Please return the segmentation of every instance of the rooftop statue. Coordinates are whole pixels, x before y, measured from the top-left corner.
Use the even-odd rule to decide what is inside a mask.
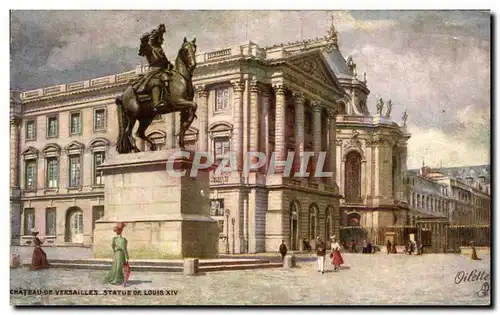
[[[387,108],[386,115],[385,114],[386,118],[389,118],[391,114],[392,108],[392,102],[390,99],[386,104]]]
[[[144,134],[156,115],[180,112],[181,122],[179,137],[179,147],[185,149],[184,135],[196,117],[197,104],[193,101],[194,97],[194,89],[192,81],[193,73],[196,67],[196,38],[191,41],[184,38],[173,66],[170,62],[161,47],[164,41],[163,36],[166,31],[165,24],[160,24],[158,28],[142,36],[140,42],[139,55],[146,57],[149,67],[149,71],[126,88],[122,95],[116,99],[119,128],[119,134],[116,149],[121,154],[141,151],[137,147],[132,133],[135,123],[139,120],[139,126],[135,135],[150,144],[152,150],[156,149],[154,142]]]
[[[382,115],[382,114],[384,103],[382,98],[381,98],[377,101],[376,110],[377,108],[377,113],[378,115]]]

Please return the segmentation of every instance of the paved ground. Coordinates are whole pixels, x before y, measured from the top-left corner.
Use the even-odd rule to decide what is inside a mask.
[[[189,305],[221,305],[267,304],[318,305],[373,304],[394,305],[403,304],[486,305],[490,303],[490,294],[480,298],[477,293],[485,281],[454,283],[457,274],[461,271],[468,273],[474,270],[490,272],[490,257],[483,255],[481,261],[471,261],[469,256],[454,254],[430,254],[421,256],[391,255],[379,253],[373,255],[351,254],[344,254],[346,264],[340,272],[332,272],[330,263],[324,276],[316,272],[315,262],[301,262],[297,269],[288,270],[279,268],[273,269],[216,272],[190,277],[179,274],[147,272],[138,272],[131,275],[131,284],[126,290],[142,292],[140,296],[120,296],[104,290],[124,290],[122,286],[104,285],[101,280],[105,277],[106,271],[70,270],[53,269],[32,272],[26,269],[11,269],[11,289],[52,289],[54,294],[48,296],[11,294],[11,304],[16,305],[39,304],[72,305],[170,305],[174,304]],[[96,296],[84,295],[54,295],[55,290],[97,290],[101,295]],[[164,295],[144,295],[153,292]]]

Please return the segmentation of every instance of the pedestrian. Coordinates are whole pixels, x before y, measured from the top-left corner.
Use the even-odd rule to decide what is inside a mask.
[[[324,273],[324,266],[326,251],[326,244],[321,240],[319,236],[316,239],[316,250],[317,258],[318,272],[321,272],[323,275]]]
[[[284,260],[285,255],[286,257],[287,252],[287,248],[284,242],[284,240],[282,240],[282,242],[279,248],[279,251],[281,255],[281,259]]]
[[[369,242],[368,240],[367,245],[367,254],[371,254],[374,253],[374,248],[370,240]]]
[[[363,246],[362,253],[365,254],[367,253],[367,241],[365,240],[363,240]]]
[[[413,251],[412,246],[413,248],[411,240],[409,240],[407,246],[407,253],[410,255],[412,255],[412,249]]]
[[[113,230],[117,235],[113,238],[111,246],[114,253],[113,256],[113,260],[111,268],[105,280],[106,283],[115,284],[120,284],[124,283],[124,273],[123,268],[126,263],[128,263],[129,258],[127,248],[127,239],[122,236],[122,232],[126,224],[120,222],[115,226]]]
[[[39,238],[38,237],[39,232],[34,229],[32,230],[32,234],[34,237],[34,248],[32,257],[31,270],[38,270],[45,269],[49,268],[49,265],[46,254],[41,247],[41,244],[43,244],[43,241]]]
[[[357,253],[356,244],[354,240],[352,240],[351,247],[351,252],[353,253]]]
[[[472,252],[471,253],[471,259],[474,260],[482,260],[477,256],[476,247],[475,249],[475,244],[472,240],[470,243]]]
[[[386,248],[387,250],[387,254],[390,254],[391,253],[392,245],[390,241],[391,240],[387,240]]]
[[[331,245],[331,252],[330,256],[332,259],[332,264],[334,267],[334,271],[337,271],[344,262],[341,253],[340,254],[341,247],[337,241],[337,239],[335,235],[331,237],[332,242]]]
[[[392,244],[391,250],[391,254],[397,254],[397,250],[395,242]]]

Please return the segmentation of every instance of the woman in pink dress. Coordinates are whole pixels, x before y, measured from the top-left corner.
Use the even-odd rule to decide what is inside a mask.
[[[50,266],[48,262],[46,254],[41,247],[41,245],[43,242],[38,236],[39,232],[34,230],[33,229],[32,234],[34,237],[34,248],[32,258],[31,270],[37,270],[46,269]]]
[[[334,271],[337,271],[344,262],[342,256],[340,252],[341,247],[337,240],[336,236],[332,236],[331,239],[332,240],[331,245],[331,253],[330,257],[332,258],[332,263],[334,267]]]

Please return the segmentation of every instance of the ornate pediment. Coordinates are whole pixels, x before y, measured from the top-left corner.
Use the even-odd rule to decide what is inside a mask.
[[[98,137],[90,141],[87,146],[89,150],[94,151],[108,151],[106,150],[110,147],[111,143],[108,139],[102,137]]]
[[[77,141],[72,141],[72,142],[68,144],[65,148],[65,150],[69,155],[76,154],[80,154],[83,152],[84,148],[84,144],[81,143]]]
[[[49,143],[51,144],[47,144],[42,151],[46,158],[47,157],[59,156],[61,151],[61,147],[58,144],[54,143]]]
[[[26,161],[27,160],[35,159],[37,158],[39,154],[39,150],[35,148],[30,146],[24,151],[23,151],[22,155]]]
[[[345,141],[345,142],[343,146],[346,150],[350,148],[361,148],[362,145],[358,138],[359,134],[359,132],[355,130],[354,130],[350,140]]]
[[[315,55],[310,55],[296,58],[288,61],[289,64],[297,68],[308,75],[339,91],[340,92],[344,90],[332,72],[328,70],[328,67],[320,55],[314,54]]]

